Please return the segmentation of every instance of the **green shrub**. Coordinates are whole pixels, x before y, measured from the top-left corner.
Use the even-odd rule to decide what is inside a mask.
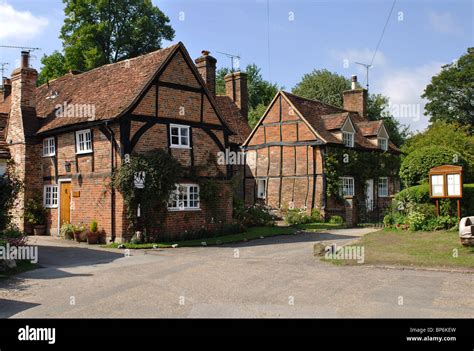
[[[312,222],[320,223],[324,222],[324,218],[321,214],[319,210],[315,208],[315,209],[312,210],[311,215]]]
[[[344,221],[343,217],[342,217],[338,215],[334,215],[329,218],[329,223],[334,224],[343,224],[344,222]]]
[[[308,215],[305,210],[301,209],[290,209],[292,210],[288,210],[284,218],[285,222],[291,225],[295,225],[311,223],[313,221],[311,216]]]
[[[8,171],[6,175],[0,176],[0,230],[6,229],[10,225],[11,221],[11,209],[13,208],[15,200],[23,185],[21,181],[12,172]],[[9,171],[10,169],[10,163],[9,165]]]
[[[406,219],[410,230],[413,231],[422,230],[424,225],[426,224],[426,217],[423,213],[416,211],[411,211],[408,215]]]
[[[428,179],[429,170],[434,167],[449,164],[454,164],[463,166],[467,172],[469,165],[461,154],[447,147],[437,146],[428,146],[417,149],[406,156],[402,161],[399,174],[405,186],[411,186],[419,184]]]
[[[90,224],[90,231],[94,233],[97,232],[98,228],[98,224],[96,220],[93,220]]]
[[[34,197],[28,200],[25,205],[25,210],[24,215],[27,222],[33,225],[44,225],[46,221],[47,213],[47,209],[43,205],[42,194],[36,193]]]
[[[241,203],[237,202],[236,204],[234,201],[234,217],[236,221],[246,227],[255,226],[269,225],[273,225],[276,218],[270,211],[271,209],[263,205],[257,204],[252,206],[246,207]]]

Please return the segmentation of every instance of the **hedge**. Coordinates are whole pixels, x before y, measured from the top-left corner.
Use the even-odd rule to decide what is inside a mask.
[[[399,192],[395,197],[396,204],[400,204],[415,203],[419,204],[426,203],[432,203],[435,201],[429,197],[429,183],[425,183],[420,185],[409,187]],[[470,216],[474,215],[474,184],[463,184],[463,197],[461,201],[462,216]],[[441,206],[449,209],[451,214],[457,214],[456,199],[441,199]]]

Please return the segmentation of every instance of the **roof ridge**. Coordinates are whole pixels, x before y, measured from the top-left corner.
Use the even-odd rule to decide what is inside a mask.
[[[318,103],[340,110],[340,112],[352,112],[345,109],[328,103],[319,100],[313,99],[309,99],[292,93],[286,92],[288,91],[281,90],[281,92],[287,95],[291,95],[295,97],[300,99],[305,100],[312,103]]]

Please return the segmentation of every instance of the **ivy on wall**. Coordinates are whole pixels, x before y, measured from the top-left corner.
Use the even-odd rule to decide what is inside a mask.
[[[175,188],[178,177],[182,172],[182,168],[179,162],[173,157],[163,150],[158,149],[144,154],[135,154],[130,157],[130,161],[122,165],[113,175],[112,184],[122,195],[127,208],[127,216],[131,232],[138,230],[143,230],[146,240],[153,231],[165,217],[167,212],[167,206],[171,193]],[[135,186],[135,175],[139,172],[144,172],[145,176],[144,181],[144,188],[140,189]],[[138,217],[138,208],[140,205],[140,217]]]
[[[340,177],[347,176],[353,177],[356,185],[365,185],[368,179],[376,179],[380,177],[397,176],[400,165],[400,157],[389,152],[373,151],[360,151],[352,149],[339,148],[335,147],[328,147],[324,156],[327,193],[327,197],[334,197],[340,200]]]

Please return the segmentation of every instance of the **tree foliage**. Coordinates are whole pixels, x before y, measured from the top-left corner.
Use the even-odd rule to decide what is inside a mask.
[[[255,64],[250,64],[246,66],[245,71],[247,74],[247,80],[249,99],[249,125],[253,128],[265,111],[269,104],[277,93],[279,89],[278,85],[270,82],[263,79],[260,68]],[[225,94],[225,84],[224,77],[231,71],[227,68],[220,68],[216,74],[216,94]]]
[[[10,212],[14,205],[17,196],[23,188],[23,183],[19,179],[14,171],[13,162],[14,161],[10,161],[8,165],[6,174],[0,177],[0,231],[4,230],[10,226],[12,217]]]
[[[439,74],[433,77],[430,84],[426,88],[422,96],[429,101],[425,106],[425,114],[430,116],[430,122],[442,121],[449,122],[458,122],[459,124],[469,126],[472,134],[474,123],[474,48],[469,48],[467,53],[462,56],[455,62],[444,66]]]
[[[303,76],[301,81],[293,88],[292,92],[297,95],[308,99],[320,101],[341,108],[343,107],[343,91],[351,89],[351,81],[343,76],[324,69],[322,70],[316,70]],[[367,104],[367,117],[371,120],[383,120],[392,141],[395,145],[400,146],[404,143],[409,134],[409,130],[408,126],[402,124],[394,117],[387,112],[389,101],[388,97],[378,94],[369,94]]]
[[[64,55],[58,51],[54,51],[51,55],[44,55],[41,60],[43,67],[38,77],[37,84],[38,86],[44,84],[49,81],[56,78],[61,76],[67,73],[68,71]]]
[[[433,167],[439,166],[447,164],[462,165],[467,172],[469,169],[469,164],[458,152],[447,147],[433,145],[422,147],[412,152],[403,159],[400,168],[400,177],[406,187],[420,184],[428,179],[429,170]],[[464,180],[469,181],[469,178]]]
[[[152,4],[151,0],[121,0],[117,1],[103,0],[62,0],[65,4],[65,17],[60,36],[63,43],[64,55],[57,52],[53,53],[53,58],[43,58],[44,64],[41,74],[43,80],[56,78],[59,73],[69,69],[85,71],[110,63],[138,56],[161,48],[162,40],[172,40],[175,32],[169,24],[169,18],[157,7]]]

